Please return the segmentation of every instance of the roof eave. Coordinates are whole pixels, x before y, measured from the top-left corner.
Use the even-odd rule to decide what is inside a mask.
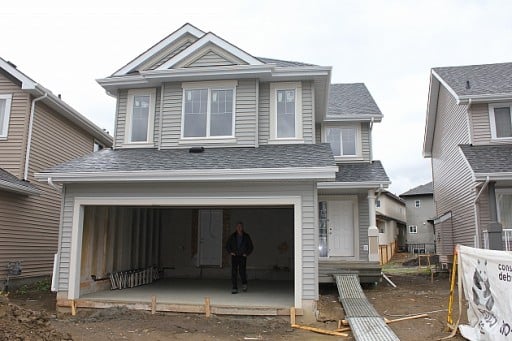
[[[354,182],[337,182],[339,181],[331,182],[322,182],[318,183],[317,188],[320,189],[359,189],[363,188],[365,189],[386,188],[391,184],[391,181],[376,181]]]
[[[35,188],[32,189],[30,188],[6,181],[0,180],[0,189],[19,194],[26,195],[40,195],[41,191]]]
[[[512,172],[493,172],[489,173],[474,173],[473,177],[475,181],[486,181],[488,180],[493,181],[497,181],[512,180]]]
[[[371,122],[371,121],[379,123],[382,122],[383,115],[380,113],[378,113],[374,115],[366,115],[362,117],[356,117],[358,116],[352,117],[338,117],[328,116],[322,121],[326,123],[333,122]]]
[[[512,100],[512,93],[503,93],[501,94],[491,94],[471,95],[459,96],[457,103],[457,104],[462,105],[472,103],[486,103],[495,102],[508,101]]]
[[[432,152],[434,135],[435,123],[437,115],[437,105],[440,86],[441,83],[433,70],[431,72],[429,90],[427,105],[426,119],[425,124],[425,131],[423,147],[422,154],[424,158],[428,158],[432,157]]]
[[[168,182],[191,181],[239,181],[249,180],[253,181],[260,180],[310,180],[325,181],[334,180],[336,171],[339,169],[334,166],[328,166],[324,167],[305,167],[301,168],[297,167],[271,168],[225,169],[211,169],[160,171],[129,171],[99,172],[95,173],[89,172],[57,173],[35,173],[36,180],[43,181],[50,181],[54,183],[104,182],[157,182],[164,181]]]

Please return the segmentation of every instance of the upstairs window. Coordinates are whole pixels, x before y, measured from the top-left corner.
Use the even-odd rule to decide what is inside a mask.
[[[417,226],[415,225],[409,225],[409,233],[412,234],[416,234],[417,232]]]
[[[11,107],[12,95],[8,94],[0,94],[0,138],[7,138],[8,132],[9,122]]]
[[[236,82],[229,81],[227,82],[206,82],[202,84],[197,84],[183,83],[184,88],[182,138],[203,138],[234,137],[235,107],[235,90]]]
[[[512,120],[511,111],[512,104],[506,103],[508,104],[497,104],[489,105],[489,111],[491,126],[491,135],[493,139],[512,139]]]
[[[270,88],[270,139],[269,143],[276,143],[303,142],[302,125],[302,87],[300,82],[284,82],[280,83],[271,83]]]
[[[357,140],[358,134],[358,129],[355,127],[327,127],[325,131],[326,137],[326,142],[330,143],[334,156],[343,157],[353,157],[358,155],[358,144]]]
[[[419,200],[415,200],[415,206],[416,208],[420,208],[421,206],[421,201]]]
[[[153,141],[154,114],[155,110],[156,90],[154,89],[139,89],[135,90],[130,90],[128,93],[127,127],[125,139],[127,143],[141,144],[154,142]]]

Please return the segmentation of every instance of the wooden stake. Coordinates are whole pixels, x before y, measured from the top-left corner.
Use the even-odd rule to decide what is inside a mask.
[[[73,300],[71,300],[71,310],[72,316],[76,316],[77,312],[76,307],[76,302],[73,298]]]
[[[414,319],[423,318],[425,318],[429,316],[426,314],[419,314],[421,315],[417,315],[400,318],[392,320],[385,320],[386,323],[389,324],[402,321]]]
[[[290,320],[291,326],[295,325],[296,323],[296,311],[295,307],[291,307],[290,310]]]
[[[151,298],[151,313],[153,316],[156,312],[156,297],[154,294]]]
[[[205,297],[205,315],[208,319],[211,315],[210,299],[209,297]]]
[[[292,327],[298,329],[310,331],[321,334],[337,336],[341,336],[348,337],[348,334],[335,331],[328,330],[312,327],[294,324],[293,323]]]

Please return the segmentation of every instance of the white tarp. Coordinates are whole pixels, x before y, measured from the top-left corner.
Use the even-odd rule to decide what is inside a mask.
[[[462,335],[467,339],[475,341],[480,340],[512,340],[512,252],[490,250],[459,246],[459,274],[462,278],[464,294],[468,304],[468,315],[469,325],[461,325],[459,329]]]

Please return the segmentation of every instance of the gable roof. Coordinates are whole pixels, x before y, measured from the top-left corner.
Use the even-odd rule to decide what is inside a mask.
[[[25,195],[36,194],[42,193],[37,188],[26,181],[21,180],[16,177],[12,174],[1,168],[0,169],[0,190],[5,190],[7,191]]]
[[[370,120],[373,118],[375,121],[380,122],[383,116],[380,110],[364,83],[355,83],[351,84],[331,84],[330,86],[328,107],[326,119],[335,121],[352,120]]]
[[[391,192],[387,190],[383,190],[385,191],[382,191],[382,195],[384,195],[388,197],[398,203],[404,205],[406,204],[404,200],[398,196]]]
[[[501,144],[499,145],[461,145],[459,146],[463,154],[473,173],[473,176],[476,181],[493,180],[512,180],[512,145],[508,144]]]
[[[112,146],[113,138],[106,132],[73,108],[49,90],[36,82],[20,71],[18,70],[16,66],[0,57],[0,69],[1,69],[19,82],[22,90],[26,90],[35,97],[44,96],[41,101],[61,115],[72,122],[76,124],[90,134],[106,147]]]
[[[263,145],[257,148],[249,147],[242,147],[206,148],[203,152],[193,153],[186,149],[121,149],[115,150],[107,149],[73,160],[61,164],[37,174],[35,178],[42,179],[51,178],[55,181],[62,181],[82,179],[89,181],[124,181],[128,178],[135,181],[140,180],[164,180],[168,181],[190,179],[216,180],[243,177],[250,179],[260,177],[270,180],[284,178],[292,178],[301,179],[318,177],[334,179],[334,174],[337,169],[329,144],[291,144],[289,145]]]
[[[266,64],[273,64],[279,67],[291,67],[312,66],[319,66],[317,65],[308,63],[292,61],[288,61],[284,60],[269,58],[261,57],[257,57],[259,60]]]
[[[416,196],[421,195],[433,195],[433,182],[429,182],[429,183],[418,186],[411,189],[401,194],[400,193],[400,197]]]

